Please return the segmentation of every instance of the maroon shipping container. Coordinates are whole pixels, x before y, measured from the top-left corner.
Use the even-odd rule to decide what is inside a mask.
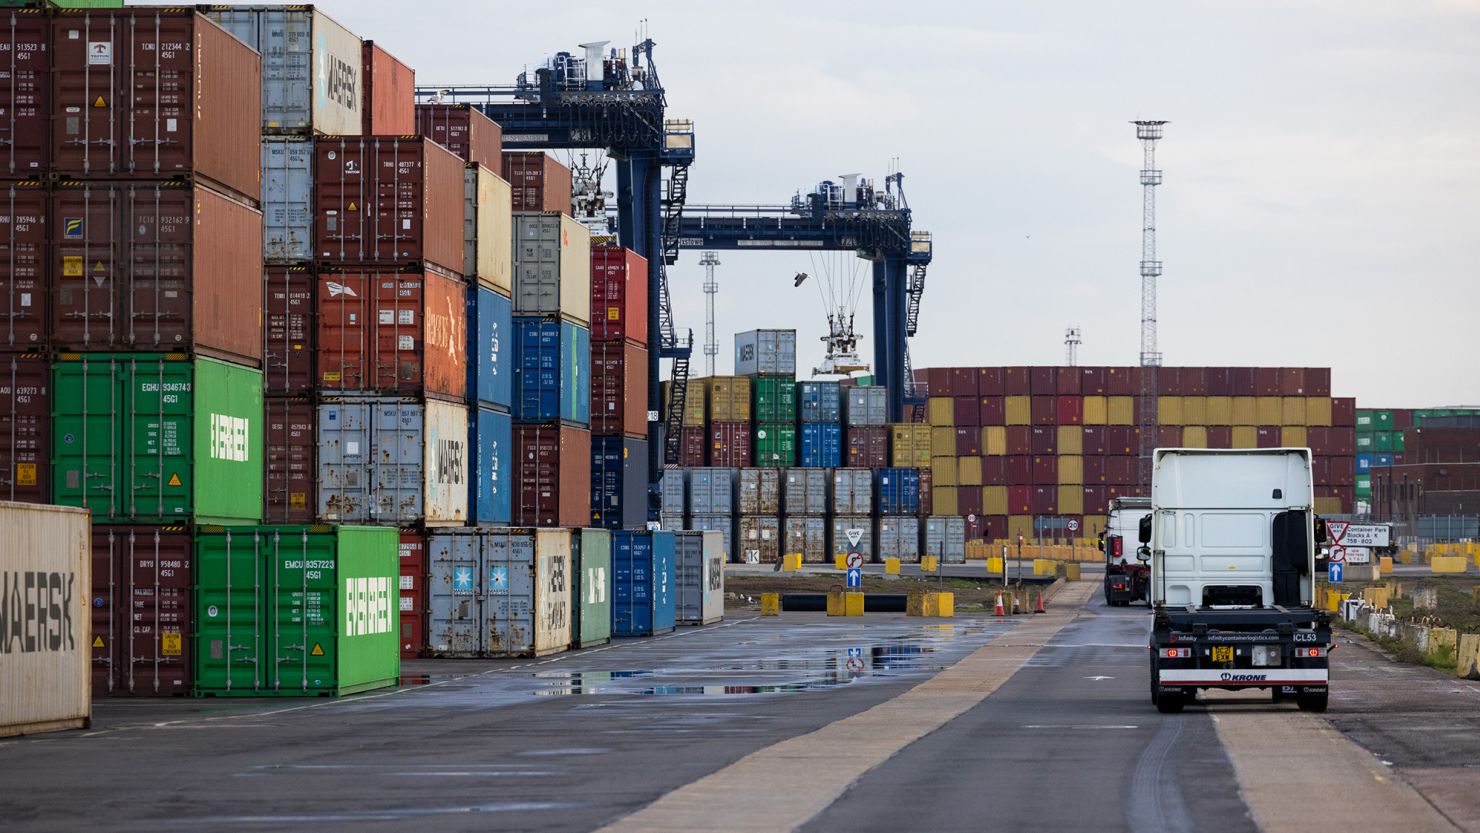
[[[1107,481],[1107,471],[1106,462],[1107,458],[1099,456],[1084,456],[1083,461],[1083,479],[1086,484],[1101,484]]]
[[[993,457],[983,457],[981,462],[983,486],[1008,485],[1007,462],[1008,458],[999,456]]]
[[[1002,368],[1002,393],[1009,396],[1026,395],[1031,394],[1031,385],[1029,376],[1030,368],[1019,366]]]
[[[749,422],[712,422],[709,427],[708,458],[708,465],[718,467],[749,467],[751,463],[751,431]]]
[[[1413,427],[1413,409],[1393,409],[1393,430],[1405,430]],[[1309,379],[1311,373],[1316,372],[1315,370],[1307,369],[1307,379]]]
[[[1057,456],[1049,455],[1034,455],[1033,460],[1033,484],[1057,484],[1058,478]]]
[[[621,434],[636,438],[646,438],[648,429],[645,391],[648,387],[648,349],[626,341],[592,341],[591,345],[591,388],[590,419],[592,432],[601,435]]]
[[[1350,455],[1355,453],[1355,428],[1351,427],[1331,428],[1330,441],[1330,453],[1336,455]]]
[[[983,489],[979,487],[960,487],[957,492],[958,498],[957,514],[964,516],[974,516],[983,514]]]
[[[974,398],[979,396],[978,368],[951,368],[950,373],[950,395],[957,397],[963,397]]]
[[[1008,487],[1009,514],[1016,515],[1027,514],[1032,511],[1033,489],[1032,485],[1013,485]]]
[[[1281,370],[1277,368],[1261,368],[1253,368],[1255,387],[1255,395],[1265,396],[1281,394]]]
[[[1107,368],[1101,367],[1082,367],[1079,373],[1079,393],[1083,395],[1106,395],[1108,382],[1107,375]]]
[[[877,468],[885,468],[889,466],[889,428],[881,426],[859,427],[849,426],[844,428],[846,449],[844,463],[847,467]],[[958,430],[957,442],[959,447],[962,440]]]
[[[1279,368],[1280,388],[1278,393],[1290,396],[1305,396],[1305,372],[1303,368]]]
[[[436,272],[362,271],[322,271],[318,275],[318,373],[324,390],[414,394],[424,393],[460,401],[466,398],[466,287],[459,279]]]
[[[626,339],[645,346],[648,341],[648,261],[631,250],[616,246],[594,245],[591,249],[592,256],[591,271],[592,294],[590,319],[592,341]]]
[[[1157,431],[1157,448],[1179,448],[1183,447],[1183,431],[1181,426],[1177,426],[1159,425]]]
[[[1030,401],[1031,415],[1031,422],[1035,425],[1045,425],[1050,426],[1055,425],[1057,418],[1057,398],[1051,395],[1046,396],[1033,396]]]
[[[1207,377],[1208,369],[1201,367],[1182,368],[1183,384],[1185,395],[1198,396],[1208,396],[1208,381]]]
[[[979,399],[979,405],[978,424],[985,426],[1002,426],[1005,421],[1005,398],[1000,396],[984,396]]]
[[[264,400],[266,452],[264,482],[265,522],[271,524],[314,524],[317,505],[316,421],[317,410],[312,400],[305,397],[266,396]]]
[[[978,368],[978,395],[999,397],[1005,395],[1004,368],[994,367],[992,368]]]
[[[1332,425],[1339,428],[1354,427],[1355,423],[1356,402],[1354,398],[1345,397],[1332,399]]]
[[[1355,486],[1355,459],[1348,455],[1327,457],[1329,464],[1329,484],[1337,486]]]
[[[1304,370],[1305,396],[1312,397],[1323,397],[1330,396],[1331,388],[1331,368],[1306,368]]]
[[[31,503],[50,503],[49,491],[51,416],[52,407],[50,364],[43,354],[13,354],[0,358],[0,500]]]
[[[1230,396],[1258,396],[1257,369],[1250,367],[1234,367],[1229,369]]]
[[[427,584],[429,569],[425,535],[413,529],[401,529],[399,551],[399,615],[401,658],[413,659],[419,656],[425,647],[427,629],[426,616],[428,607]]]
[[[954,425],[967,427],[980,425],[981,407],[980,399],[973,397],[954,397],[953,404]]]
[[[1006,441],[1006,455],[1027,455],[1032,454],[1031,432],[1032,426],[1007,426],[1004,430]]]
[[[1139,374],[1139,368],[1131,367],[1111,367],[1106,369],[1106,395],[1122,396],[1139,394],[1140,379]]]
[[[1134,427],[1118,426],[1105,426],[1106,446],[1105,454],[1113,456],[1139,455],[1139,429]]]
[[[1033,457],[1028,455],[1014,455],[1006,457],[1007,485],[1015,486],[1031,485],[1033,481]]]
[[[53,20],[52,124],[52,170],[65,176],[118,178],[205,177],[254,202],[260,194],[261,59],[257,52],[206,18],[188,9],[133,8],[104,11],[95,9],[61,10]]]
[[[502,176],[502,128],[471,104],[426,103],[416,105],[417,128],[414,132],[429,138],[445,147],[465,162],[475,162]]]
[[[49,170],[50,84],[51,49],[49,19],[42,9],[10,9],[5,9],[0,25],[0,94],[0,154],[0,175],[13,178],[39,175]]]
[[[53,346],[63,350],[98,351],[194,351],[258,368],[262,361],[262,215],[255,208],[196,182],[114,182],[70,180],[51,191],[53,289],[49,313]]]
[[[1032,514],[1039,515],[1052,515],[1057,513],[1057,485],[1049,486],[1034,486],[1030,505]]]
[[[1232,447],[1232,427],[1226,426],[1210,426],[1206,428],[1207,436],[1207,447],[1214,449],[1228,449]]]
[[[190,694],[192,685],[190,649],[194,632],[192,589],[193,540],[187,526],[93,526],[92,531],[92,696],[115,695],[169,696]]]
[[[933,474],[931,468],[921,468],[919,472],[920,490],[920,515],[930,515],[933,510]]]
[[[1082,508],[1086,515],[1101,515],[1108,513],[1108,499],[1106,495],[1106,488],[1102,485],[1097,484],[1083,486]]]
[[[1311,450],[1313,455],[1324,456],[1332,454],[1331,449],[1332,428],[1311,426],[1312,427],[1307,428],[1307,445]]]
[[[947,396],[951,387],[951,368],[930,368],[924,371],[926,379],[927,394],[933,396]],[[916,371],[917,375],[922,371]]]
[[[1034,426],[1029,429],[1029,453],[1036,455],[1051,455],[1057,453],[1057,427]]]
[[[1208,396],[1233,396],[1234,385],[1233,380],[1233,368],[1208,368],[1206,373]]]
[[[977,456],[981,454],[981,432],[979,428],[971,427],[955,428],[955,441],[956,457],[962,457]]]
[[[1055,393],[1061,396],[1078,396],[1081,392],[1080,379],[1081,375],[1078,369],[1074,367],[1056,368]]]
[[[966,518],[966,537],[968,541],[990,541],[1005,538],[1006,532],[1007,516],[994,516],[979,515]],[[995,552],[991,555],[1001,555]]]
[[[589,430],[565,425],[553,426],[515,425],[513,430],[515,458],[512,521],[514,525],[548,527],[579,527],[588,523],[590,518],[591,435]]]
[[[311,392],[317,383],[317,311],[315,300],[317,276],[306,267],[268,265],[265,270],[264,291],[264,341],[263,354],[264,388],[266,394],[299,394]]]
[[[47,193],[41,181],[10,182],[0,196],[0,311],[5,317],[0,349],[14,351],[41,349],[47,346],[48,340],[46,307],[48,294],[47,268],[48,214]]]
[[[569,169],[541,151],[506,152],[503,156],[502,176],[512,185],[513,211],[552,211],[570,215],[572,211],[571,203],[572,181]]]
[[[1076,395],[1062,395],[1057,398],[1057,425],[1080,425],[1083,421],[1083,398]]]
[[[1277,448],[1282,447],[1282,429],[1277,426],[1272,427],[1259,427],[1257,430],[1257,448]]]
[[[1057,384],[1058,368],[1049,366],[1037,366],[1029,368],[1030,393],[1035,396],[1051,396],[1057,394]]]
[[[394,136],[417,135],[417,118],[415,98],[415,71],[400,61],[372,40],[365,40],[362,45],[364,100],[362,104],[362,132],[367,135]]]
[[[705,451],[707,443],[706,429],[701,426],[683,426],[680,430],[680,455],[679,466],[686,468],[707,466]]]
[[[1101,426],[1085,426],[1082,430],[1082,455],[1088,456],[1106,455],[1106,428]]]
[[[320,260],[340,266],[419,266],[423,260],[458,275],[464,266],[464,163],[454,154],[425,137],[320,137],[315,142],[315,243]]]
[[[1139,457],[1125,456],[1123,457],[1110,457],[1102,458],[1105,462],[1105,484],[1124,486],[1133,486],[1139,481]]]
[[[1329,458],[1317,456],[1313,455],[1311,465],[1312,479],[1315,484],[1328,484],[1331,473]]]

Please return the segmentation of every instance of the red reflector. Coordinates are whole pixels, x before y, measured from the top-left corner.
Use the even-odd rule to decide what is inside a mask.
[[[1111,541],[1111,551],[1112,557],[1118,558],[1122,556],[1123,550],[1122,536],[1112,536]]]
[[[1308,657],[1320,657],[1320,648],[1309,648],[1308,651]]]

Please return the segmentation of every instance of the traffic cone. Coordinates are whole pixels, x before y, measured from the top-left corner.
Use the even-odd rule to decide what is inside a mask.
[[[1002,617],[1008,614],[1005,612],[1002,592],[999,590],[996,595],[994,616]]]
[[[1044,600],[1042,590],[1040,589],[1037,595],[1037,602],[1033,613],[1038,614],[1046,613],[1044,605]]]
[[[1011,595],[1012,615],[1019,615],[1021,611],[1020,602],[1015,590]]]

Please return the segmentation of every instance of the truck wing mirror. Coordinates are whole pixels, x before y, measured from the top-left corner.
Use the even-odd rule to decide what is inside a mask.
[[[1139,526],[1139,542],[1143,544],[1150,544],[1152,536],[1152,515],[1145,515],[1140,519]]]
[[[1151,557],[1151,551],[1149,546],[1142,545],[1136,550],[1136,557],[1138,561],[1144,563],[1149,561]]]

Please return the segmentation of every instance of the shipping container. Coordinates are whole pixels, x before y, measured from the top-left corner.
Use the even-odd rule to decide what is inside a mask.
[[[839,515],[867,515],[873,512],[874,475],[872,470],[864,468],[838,468],[833,472],[832,503],[833,513]]]
[[[802,422],[798,430],[798,462],[800,466],[818,468],[832,468],[842,465],[842,455],[843,436],[842,427],[835,423]]]
[[[321,271],[318,276],[318,369],[321,388],[335,392],[424,394],[462,401],[468,396],[465,335],[467,331],[466,287],[457,279],[435,271]]]
[[[513,424],[510,414],[504,411],[483,407],[476,407],[469,412],[471,462],[469,476],[470,493],[469,500],[470,522],[476,525],[501,525],[511,523],[512,514],[513,475],[511,463],[513,452]]]
[[[4,317],[1,348],[8,351],[45,349],[52,339],[48,330],[48,297],[50,288],[47,245],[50,239],[47,223],[48,211],[48,194],[41,181],[8,182],[0,196],[0,277],[0,303]],[[0,50],[0,69],[10,54],[7,50]],[[0,120],[0,136],[7,132],[4,120]],[[0,92],[4,91],[4,77],[0,75]],[[5,101],[0,101],[0,108],[7,108]]]
[[[494,289],[503,295],[511,296],[513,289],[513,218],[510,186],[493,171],[474,162],[464,167],[464,196],[463,265],[461,271],[468,282]]]
[[[260,145],[262,181],[260,195],[263,220],[263,256],[269,263],[306,263],[313,259],[313,235],[314,149],[313,141],[305,136],[272,137],[263,137]]]
[[[683,426],[680,430],[680,442],[679,465],[685,468],[703,467],[707,464],[706,448],[708,441],[706,430],[702,427]]]
[[[591,308],[591,258],[590,235],[586,227],[567,216],[553,213],[523,212],[517,210],[517,195],[514,219],[514,269],[513,292],[515,315],[560,316],[581,325],[589,325]]]
[[[695,531],[712,531],[720,533],[726,562],[734,562],[739,560],[739,553],[735,546],[735,518],[731,515],[721,515],[707,514],[692,516],[688,524],[679,524],[684,528]]]
[[[477,404],[508,410],[513,407],[514,352],[514,331],[511,300],[483,286],[474,286],[467,290],[466,330],[468,335],[467,362],[468,378],[466,384],[468,398]]]
[[[713,466],[735,468],[750,466],[752,462],[750,424],[745,422],[712,422],[709,428],[708,462]]]
[[[980,425],[981,407],[979,398],[956,397],[945,401],[950,404],[950,424],[957,426],[967,426],[974,427]]]
[[[735,334],[735,371],[737,375],[752,376],[765,374],[795,377],[796,371],[796,330],[754,330]]]
[[[93,586],[88,514],[81,510],[56,506],[0,503],[0,527],[5,530],[0,542],[0,595],[4,602],[5,637],[0,642],[0,738],[90,726],[91,716],[89,658],[90,632],[85,591]]]
[[[981,396],[1003,396],[1007,394],[1007,379],[1006,368],[978,368],[978,391]]]
[[[619,341],[591,341],[590,346],[590,420],[593,433],[620,435],[645,439],[648,435],[647,400],[649,362],[648,349],[637,344]]]
[[[256,201],[260,190],[259,123],[261,111],[262,62],[260,56],[215,24],[186,7],[97,11],[60,11],[52,21],[52,171],[66,176],[123,178],[196,176],[206,178],[239,195]]]
[[[951,487],[960,486],[959,471],[959,458],[953,457],[935,456],[932,461],[933,483],[938,486]]]
[[[903,563],[918,563],[920,554],[920,519],[913,516],[883,516],[878,519],[877,542],[877,554],[879,558],[898,558]]]
[[[648,261],[629,249],[611,245],[592,245],[591,250],[591,323],[593,340],[628,340],[644,346],[648,341]]]
[[[687,531],[675,533],[675,577],[674,588],[675,620],[677,624],[704,625],[715,623],[723,619],[724,599],[724,545],[722,535],[718,532]]]
[[[513,207],[516,212],[549,212],[572,215],[572,177],[570,169],[541,151],[509,151],[502,154],[502,175],[513,188]]]
[[[567,425],[547,426],[516,425],[514,429],[515,462],[514,466],[513,523],[523,526],[558,527],[579,527],[590,523],[591,434],[588,430]]]
[[[399,525],[420,523],[430,526],[463,525],[469,519],[469,415],[466,407],[434,400],[424,401],[406,397],[346,396],[325,398],[318,407],[318,440],[319,474],[318,518],[324,521]]]
[[[706,383],[709,412],[709,421],[714,422],[748,422],[752,419],[751,404],[751,381],[748,377],[734,376],[730,377],[710,377]]]
[[[601,529],[578,529],[571,532],[571,600],[570,647],[574,649],[594,647],[610,642],[612,621],[612,549],[611,532]]]
[[[204,523],[260,522],[263,509],[263,400],[261,371],[206,358],[139,353],[135,354],[63,354],[53,366],[52,488],[53,502],[89,508],[96,523],[163,523],[173,521]]]
[[[914,515],[920,513],[919,497],[920,493],[919,470],[915,468],[885,468],[878,471],[878,510],[881,515]],[[981,485],[979,483],[962,485]]]
[[[0,501],[35,503],[50,503],[51,435],[53,407],[51,365],[45,356],[38,354],[13,354],[0,358]]]
[[[255,208],[197,182],[107,182],[63,180],[51,191],[53,288],[50,302],[51,344],[62,350],[194,351],[257,367],[262,363],[262,216]]]
[[[981,454],[981,431],[974,427],[955,428],[956,435],[955,452],[957,456],[965,457],[970,456],[977,456]]]
[[[676,569],[674,532],[619,531],[612,533],[613,597],[613,636],[648,636],[671,631],[675,625],[675,597]]]
[[[504,170],[502,158],[502,129],[474,105],[463,103],[420,103],[416,105],[417,129],[413,132],[430,138],[448,149],[465,162],[481,165],[500,175]]]
[[[845,413],[845,424],[850,427],[877,426],[884,426],[888,424],[888,403],[887,390],[880,386],[861,386],[848,388],[845,393],[844,409]]]
[[[648,518],[648,505],[649,447],[647,441],[620,436],[592,436],[590,526],[611,529],[642,529]]]
[[[906,467],[923,468],[929,466],[931,455],[930,426],[906,423],[889,425],[890,449],[890,463],[896,467]]]
[[[686,505],[688,470],[684,468],[664,469],[660,477],[659,487],[660,497],[660,515],[676,515],[681,516],[685,513]]]
[[[689,511],[695,515],[736,515],[736,496],[739,486],[739,475],[736,468],[717,467],[701,468],[692,469],[689,474]]]
[[[738,540],[735,545],[738,553],[738,562],[747,564],[775,563],[781,554],[782,532],[779,519],[774,516],[761,516],[739,515]]]
[[[273,524],[301,524],[314,522],[318,506],[317,487],[318,476],[316,435],[317,411],[312,399],[304,397],[266,396],[264,400],[264,420],[266,427],[264,482],[265,503],[263,520]]]
[[[0,120],[0,174],[11,179],[41,175],[50,169],[51,77],[51,36],[48,16],[42,8],[20,9],[8,9],[0,23],[0,41],[8,47],[0,51],[0,104],[6,117]]]
[[[701,430],[707,425],[709,380],[705,378],[688,379],[683,407],[682,424],[683,428],[697,428]],[[671,381],[661,381],[660,386],[660,397],[664,405],[665,414],[670,406],[671,398]]]
[[[392,528],[340,526],[260,526],[202,528],[195,538],[195,632],[192,646],[197,696],[338,696],[398,684],[400,668],[399,619],[399,530]]]
[[[841,387],[835,382],[803,381],[797,383],[798,412],[800,421],[804,423],[841,423]]]
[[[787,468],[797,465],[797,431],[795,425],[788,423],[761,423],[755,427],[755,442],[754,465],[775,468]]]
[[[797,421],[796,408],[795,379],[790,376],[763,376],[753,376],[751,382],[753,419],[759,423],[793,423]]]
[[[778,515],[781,510],[781,491],[782,473],[774,468],[744,468],[739,471],[738,504],[738,512],[743,515]]]
[[[839,515],[832,518],[831,535],[831,544],[833,557],[848,555],[852,551],[862,554],[866,563],[878,561],[873,520],[867,515]],[[857,545],[850,541],[850,530],[857,538]]]
[[[414,529],[401,529],[399,536],[398,552],[399,556],[399,642],[401,659],[408,659],[420,657],[427,644],[427,617],[429,567],[427,552],[427,541],[424,533]]]
[[[424,137],[379,137],[334,136],[315,139],[315,241],[317,259],[341,267],[385,266],[423,268],[427,263],[458,275],[464,267],[464,220],[465,198],[464,164],[450,152]]]
[[[1004,400],[1004,418],[1007,426],[1026,426],[1033,423],[1031,401],[1031,397],[1025,396],[1006,396]]]
[[[438,531],[428,534],[429,584],[429,653],[436,656],[469,657],[542,656],[567,650],[571,642],[571,596],[572,530],[566,529],[474,528]]]
[[[165,696],[190,694],[192,685],[189,639],[194,633],[192,594],[193,540],[188,526],[93,526],[92,533],[91,635],[92,689],[94,696],[117,695]]]
[[[263,345],[264,391],[271,395],[299,395],[311,393],[317,384],[318,336],[318,315],[316,301],[317,276],[307,267],[287,265],[267,265],[263,280]]]
[[[588,329],[570,322],[551,319],[516,316],[513,320],[515,338],[514,363],[514,418],[526,421],[549,421],[562,420],[580,425],[589,424],[591,417],[591,345]]]
[[[827,544],[828,520],[820,516],[795,516],[785,518],[783,525],[782,553],[787,554],[801,553],[803,563],[825,563],[831,560]]]
[[[782,492],[782,510],[786,516],[822,516],[827,514],[829,509],[829,498],[828,491],[831,478],[831,472],[814,468],[794,468],[784,471],[785,481]],[[767,510],[746,510],[742,499],[742,512],[757,513]]]
[[[882,425],[859,427],[849,425],[845,433],[846,454],[844,462],[847,466],[857,468],[881,468],[887,466],[889,459],[889,429]]]
[[[362,133],[366,135],[416,135],[418,126],[415,103],[415,71],[389,53],[374,41],[366,40],[362,46],[362,75],[364,98],[362,105]]]

